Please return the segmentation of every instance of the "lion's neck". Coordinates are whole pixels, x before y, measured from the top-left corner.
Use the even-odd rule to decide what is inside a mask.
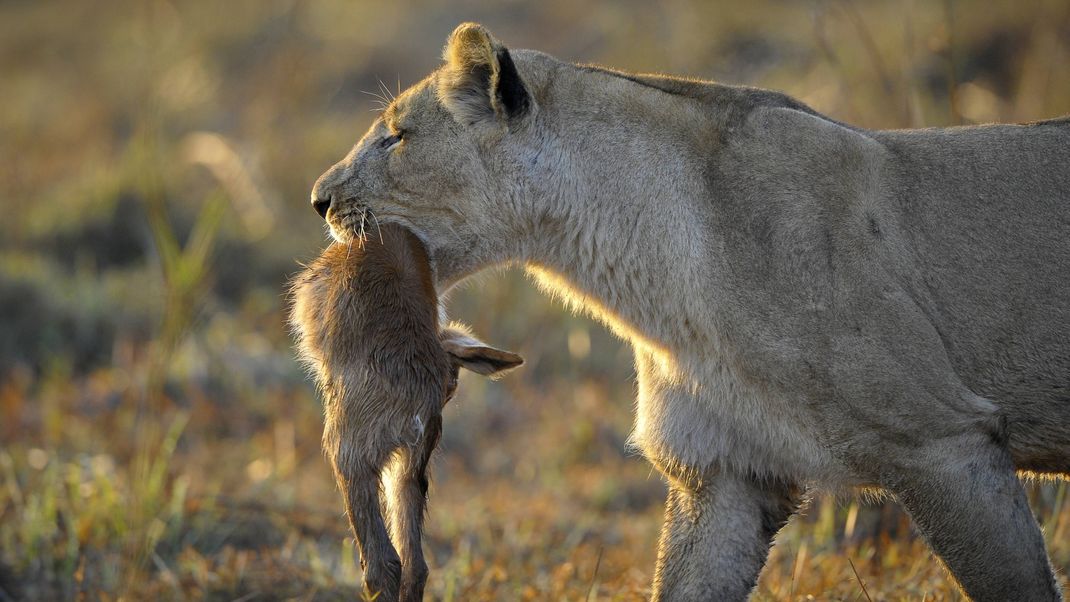
[[[557,148],[541,154],[532,186],[540,212],[523,228],[532,235],[518,238],[518,257],[542,287],[574,308],[595,316],[624,338],[645,346],[668,347],[670,341],[693,340],[701,337],[702,323],[710,315],[700,307],[704,302],[700,291],[711,283],[711,253],[705,247],[700,199],[709,198],[697,154],[668,143],[695,134],[670,131],[675,127],[685,129],[689,124],[675,124],[652,111],[650,123],[631,122],[625,127],[595,127],[554,134]],[[636,98],[626,99],[634,113]],[[617,110],[608,104],[603,98],[603,110]]]

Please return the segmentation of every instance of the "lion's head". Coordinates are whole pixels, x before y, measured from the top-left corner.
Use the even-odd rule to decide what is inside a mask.
[[[445,64],[419,83],[404,91],[387,107],[349,154],[319,178],[312,192],[312,204],[326,220],[335,239],[345,242],[363,234],[374,236],[377,223],[398,222],[416,232],[428,248],[439,284],[448,285],[486,265],[507,259],[509,241],[534,217],[526,184],[530,180],[532,163],[538,161],[534,148],[539,137],[533,125],[538,109],[530,80],[534,74],[521,75],[509,51],[478,24],[465,23],[450,35],[444,52]],[[529,62],[539,53],[523,51]]]

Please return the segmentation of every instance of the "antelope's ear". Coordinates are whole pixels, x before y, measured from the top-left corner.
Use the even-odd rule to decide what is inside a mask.
[[[481,25],[474,23],[463,23],[456,28],[448,39],[443,54],[447,66],[441,71],[438,91],[439,99],[459,122],[468,125],[491,119],[509,120],[517,118],[529,110],[532,100],[507,48],[502,45]]]
[[[440,341],[443,348],[456,364],[473,372],[495,378],[514,368],[518,367],[523,363],[523,359],[517,354],[488,346],[474,337],[464,328],[452,325],[440,333]]]

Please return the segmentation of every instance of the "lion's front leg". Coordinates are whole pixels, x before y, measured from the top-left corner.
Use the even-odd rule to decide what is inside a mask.
[[[701,480],[672,480],[666,505],[666,515],[660,538],[653,592],[654,601],[746,600],[756,584],[774,536],[796,509],[800,496],[798,489],[783,483],[763,482],[724,473]]]
[[[636,428],[631,439],[670,482],[664,525],[661,532],[653,590],[653,600],[745,600],[754,587],[767,555],[773,537],[795,511],[802,494],[791,475],[800,473],[801,459],[808,453],[796,443],[801,439],[770,418],[749,422],[719,409],[726,407],[760,408],[770,400],[756,397],[736,398],[700,396],[686,378],[666,371],[666,364],[650,357],[636,347],[636,362],[639,381]],[[794,454],[760,445],[766,437],[787,441]],[[716,389],[740,394],[740,388],[728,383],[713,382]],[[761,466],[779,466],[779,474],[753,475]]]

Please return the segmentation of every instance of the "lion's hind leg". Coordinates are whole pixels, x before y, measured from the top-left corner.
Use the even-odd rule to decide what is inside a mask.
[[[1006,449],[988,437],[971,434],[937,440],[909,455],[907,462],[885,472],[883,486],[893,494],[909,514],[931,547],[941,558],[966,593],[974,600],[985,601],[1023,600],[1038,601],[1062,600],[1049,563],[1040,529],[1029,508],[1025,493]]]

